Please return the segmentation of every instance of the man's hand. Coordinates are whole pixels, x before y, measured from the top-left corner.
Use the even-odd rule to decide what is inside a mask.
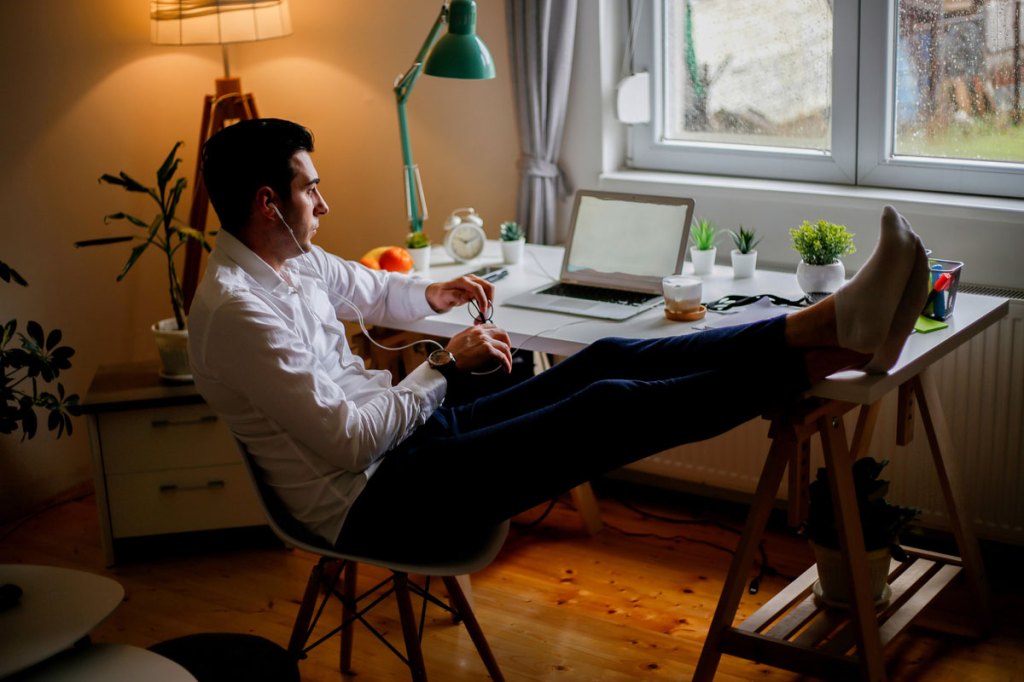
[[[447,282],[433,283],[428,286],[426,292],[426,298],[432,309],[439,313],[444,313],[473,299],[481,311],[488,310],[493,299],[494,284],[475,275],[469,274]]]
[[[484,323],[465,329],[452,337],[446,348],[455,357],[457,368],[461,371],[473,371],[481,369],[491,369],[496,362],[502,366],[506,373],[510,373],[512,368],[511,342],[506,332],[490,323]]]

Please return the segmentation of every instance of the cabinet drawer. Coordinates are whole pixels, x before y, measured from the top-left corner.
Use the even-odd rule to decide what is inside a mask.
[[[124,537],[266,524],[266,520],[259,506],[246,473],[240,464],[179,470],[109,475],[107,480],[113,537]]]
[[[128,473],[224,464],[239,464],[240,457],[229,430],[207,405],[199,404],[101,414],[98,421],[104,467],[107,473]]]

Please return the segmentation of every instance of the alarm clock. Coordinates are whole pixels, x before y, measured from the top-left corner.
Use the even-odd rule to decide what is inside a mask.
[[[483,227],[483,219],[477,214],[473,208],[460,208],[453,212],[447,219],[444,227],[445,233],[443,244],[446,251],[453,259],[459,262],[467,262],[479,257],[485,247],[486,237]]]

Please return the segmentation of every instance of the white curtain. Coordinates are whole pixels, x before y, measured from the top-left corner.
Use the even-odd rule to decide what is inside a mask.
[[[520,146],[519,170],[521,175],[517,206],[517,221],[526,232],[529,242],[552,243],[556,240],[556,206],[558,198],[572,192],[564,173],[558,164],[571,78],[577,7],[577,0],[506,0],[508,22],[510,59],[516,103]]]

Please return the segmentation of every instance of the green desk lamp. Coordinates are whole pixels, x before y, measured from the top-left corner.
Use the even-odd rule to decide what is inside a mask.
[[[409,70],[397,79],[394,88],[398,112],[404,168],[407,210],[412,234],[420,232],[427,215],[423,190],[418,167],[413,163],[407,122],[406,105],[413,87],[421,72],[440,77],[468,79],[494,79],[495,71],[492,58],[486,46],[476,35],[476,4],[474,0],[452,0],[443,5],[438,17]],[[447,34],[437,40],[445,23],[449,25]]]

